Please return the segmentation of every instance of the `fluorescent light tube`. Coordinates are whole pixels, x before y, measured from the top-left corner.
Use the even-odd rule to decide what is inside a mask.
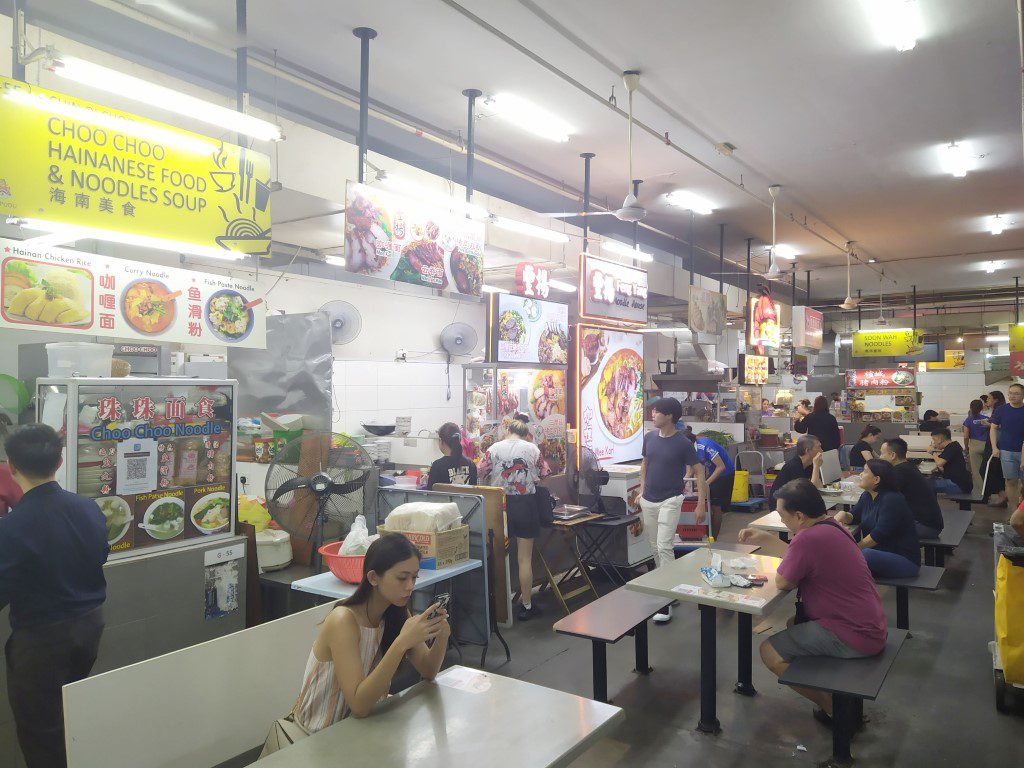
[[[996,335],[992,336],[986,336],[985,341],[989,343],[993,343],[1008,342],[1010,339],[1009,335]]]
[[[680,332],[691,332],[690,328],[686,326],[676,326],[674,327],[649,327],[637,329],[637,332],[644,333],[664,333],[668,334]]]
[[[843,338],[840,340],[840,344],[844,346],[852,346],[853,342],[853,338]]]
[[[346,266],[346,259],[342,256],[329,255],[325,257],[325,263],[330,265],[342,267]]]
[[[541,227],[507,218],[498,216],[494,216],[491,220],[494,225],[500,228],[557,243],[567,243],[570,239],[568,235]]]
[[[500,293],[510,293],[507,289],[502,288],[485,284],[482,287],[483,292],[495,294]]]
[[[632,246],[620,242],[615,240],[606,239],[601,241],[601,247],[602,251],[606,250],[616,254],[639,260],[643,262],[653,262],[654,258],[652,255]]]
[[[992,235],[1000,235],[1004,230],[1004,221],[1001,216],[997,214],[990,219],[989,224],[989,229]]]
[[[483,207],[430,188],[404,177],[387,172],[379,179],[385,187],[409,196],[456,212],[461,215],[468,215],[471,219],[480,220],[486,218],[489,214]]]
[[[550,288],[563,292],[570,293],[577,292],[578,289],[576,285],[566,282],[554,279],[549,279],[548,284]]]
[[[793,246],[786,244],[775,244],[773,251],[773,257],[790,260],[795,259],[798,254],[797,250]]]
[[[715,206],[709,201],[701,196],[687,190],[675,190],[665,196],[666,202],[673,206],[689,210],[696,214],[703,215],[709,215],[715,210]]]
[[[55,53],[52,71],[57,75],[103,91],[197,120],[223,129],[266,141],[278,141],[283,138],[281,128],[272,123],[121,72],[70,56]]]
[[[995,262],[987,262],[985,266],[985,272],[989,274],[993,274],[996,270],[996,266]]]
[[[916,0],[862,0],[862,5],[874,29],[875,35],[882,44],[893,47],[900,52],[912,50],[924,32],[922,15]]]
[[[486,106],[494,110],[499,117],[529,133],[557,142],[567,142],[575,130],[572,126],[552,113],[521,97],[508,93],[500,93],[489,97],[484,102]]]
[[[972,152],[968,147],[961,143],[952,142],[939,148],[943,170],[957,178],[964,178],[969,171],[975,169],[975,162]]]
[[[8,218],[6,223],[19,225],[26,229],[58,234],[67,232],[68,240],[78,240],[91,239],[209,258],[225,260],[241,260],[249,254],[183,242],[100,229],[70,225],[35,219]]]

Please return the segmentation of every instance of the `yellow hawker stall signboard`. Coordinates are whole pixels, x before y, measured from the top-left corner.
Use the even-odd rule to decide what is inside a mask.
[[[261,256],[270,255],[270,158],[252,150],[6,78],[0,77],[0,215],[170,240],[202,247]]]
[[[920,331],[912,329],[894,329],[888,330],[854,331],[852,357],[878,357],[909,356],[921,354],[922,350]]]

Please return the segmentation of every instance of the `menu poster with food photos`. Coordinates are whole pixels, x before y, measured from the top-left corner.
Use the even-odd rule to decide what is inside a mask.
[[[536,363],[563,365],[568,364],[568,305],[510,294],[499,294],[492,305],[491,324],[491,334],[497,348],[496,362],[509,363]]]
[[[582,325],[577,327],[577,380],[579,389],[577,401],[579,410],[578,428],[582,446],[591,449],[602,463],[616,464],[641,458],[643,441],[644,391],[643,334]]]
[[[426,203],[375,187],[349,182],[346,189],[345,230],[345,255],[347,271],[381,279],[407,283],[472,296],[482,296],[485,231],[483,223]]]
[[[255,284],[246,280],[147,263],[135,262],[61,248],[37,247],[16,240],[0,239],[0,328],[54,332],[84,336],[141,340],[153,343],[172,342],[259,348],[266,348],[266,307]]]

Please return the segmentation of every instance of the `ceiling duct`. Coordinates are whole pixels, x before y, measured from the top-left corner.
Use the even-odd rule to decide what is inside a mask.
[[[696,334],[688,329],[676,335],[676,372],[671,374],[660,373],[653,376],[653,381],[658,388],[665,391],[680,392],[700,392],[716,390],[718,385],[725,378],[722,372],[709,372],[709,366],[715,367],[714,361],[709,361],[707,356],[697,341]]]

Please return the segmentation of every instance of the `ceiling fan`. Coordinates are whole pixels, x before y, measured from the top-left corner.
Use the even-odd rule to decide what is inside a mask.
[[[612,211],[564,212],[541,214],[554,218],[567,218],[611,215],[622,221],[633,223],[643,220],[647,215],[647,210],[641,205],[635,192],[633,173],[633,147],[632,143],[633,127],[633,102],[634,94],[638,87],[640,78],[640,72],[636,70],[623,71],[623,81],[628,94],[628,161],[627,194],[620,208]],[[648,179],[674,175],[675,172],[667,172]]]
[[[774,256],[777,247],[776,226],[776,201],[780,186],[776,184],[769,186],[769,191],[772,201],[772,244],[768,252],[768,257],[769,263],[768,268],[764,276],[770,280],[775,280],[781,277],[781,273],[778,267],[777,261]]]
[[[849,241],[847,244],[847,289],[846,297],[840,307],[841,308],[848,311],[856,308],[860,299],[854,299],[851,294],[851,257],[853,241]]]

